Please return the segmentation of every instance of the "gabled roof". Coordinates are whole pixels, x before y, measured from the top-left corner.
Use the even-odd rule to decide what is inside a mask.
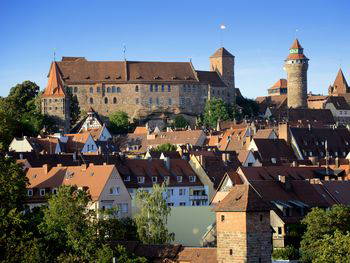
[[[297,160],[292,148],[287,144],[285,140],[281,139],[262,139],[254,138],[253,140],[257,148],[263,162],[272,162],[272,158],[276,159],[276,163],[289,163]]]
[[[223,47],[222,47],[218,49],[217,49],[213,55],[210,57],[235,57]]]
[[[299,42],[298,39],[295,39],[291,47],[289,48],[292,49],[302,49],[302,47]]]
[[[240,185],[236,185],[232,187],[229,194],[219,203],[214,207],[214,212],[249,212],[270,211],[272,206],[265,202],[253,188],[248,184],[242,184]]]
[[[62,81],[62,77],[59,70],[56,62],[53,62],[51,65],[49,76],[48,83],[42,95],[42,96],[47,97],[53,96],[56,97],[65,97],[64,87]]]
[[[280,79],[271,87],[274,88],[278,88],[276,87],[281,88],[287,88],[287,80],[285,79]]]
[[[204,83],[209,84],[215,87],[226,87],[226,84],[222,81],[220,77],[216,71],[196,71],[197,73],[198,78],[201,83]]]
[[[341,68],[338,72],[336,78],[333,84],[333,87],[337,89],[339,93],[340,89],[341,91],[341,92],[345,93],[349,87],[346,80]]]
[[[350,106],[349,105],[346,101],[344,97],[340,96],[329,96],[327,99],[326,104],[328,103],[332,103],[337,110],[350,110]]]

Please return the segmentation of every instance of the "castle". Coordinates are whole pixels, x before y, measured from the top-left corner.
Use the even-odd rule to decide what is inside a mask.
[[[92,106],[101,116],[107,116],[118,110],[124,111],[132,118],[143,118],[154,112],[163,112],[195,114],[203,113],[206,101],[212,98],[220,98],[228,103],[235,103],[234,63],[235,57],[222,47],[217,50],[210,58],[210,71],[203,71],[195,70],[191,62],[154,62],[132,61],[89,61],[83,57],[63,57],[62,61],[52,62],[50,70],[48,84],[43,94],[41,104],[43,113],[55,117],[61,130],[68,131],[69,127],[69,93],[77,97],[81,110],[86,111]]]

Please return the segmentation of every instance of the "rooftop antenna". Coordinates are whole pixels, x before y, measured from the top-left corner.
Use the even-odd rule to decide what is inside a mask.
[[[123,44],[123,53],[124,61],[126,61],[126,44]]]
[[[223,32],[226,28],[227,27],[223,24],[221,24],[220,27],[220,46],[223,47]]]

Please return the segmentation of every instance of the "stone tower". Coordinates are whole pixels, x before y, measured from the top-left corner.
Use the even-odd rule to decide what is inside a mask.
[[[334,82],[329,88],[329,95],[334,95],[338,96],[340,94],[345,94],[350,92],[350,89],[343,73],[341,69],[339,69],[338,73]]]
[[[60,131],[66,133],[69,131],[70,123],[69,98],[65,92],[61,74],[58,67],[56,61],[51,64],[49,75],[48,83],[42,95],[41,102],[41,107],[42,113],[53,117]]]
[[[289,55],[285,61],[284,69],[287,73],[287,103],[289,108],[307,108],[307,81],[308,59],[303,53],[303,49],[300,44],[298,40],[296,39],[289,50]]]
[[[245,263],[249,262],[264,263],[271,262],[272,242],[271,244],[272,234],[270,224],[270,211],[271,207],[268,203],[264,202],[255,190],[247,183],[242,185],[236,185],[231,189],[229,194],[214,208],[216,215],[217,237],[217,263],[224,263],[232,262],[237,263]]]
[[[231,101],[235,102],[235,94],[236,96],[235,87],[235,78],[234,71],[235,57],[223,47],[216,50],[216,52],[211,56],[210,57],[210,71],[216,71],[220,76],[224,83],[229,87],[230,93]]]

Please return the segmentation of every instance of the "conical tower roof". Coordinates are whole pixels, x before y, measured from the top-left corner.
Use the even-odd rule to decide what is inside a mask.
[[[62,81],[61,75],[56,62],[53,62],[51,65],[49,75],[48,83],[42,95],[42,96],[47,97],[65,97],[64,87]]]
[[[333,85],[334,87],[338,87],[339,89],[339,87],[348,88],[348,85],[341,68],[340,68],[337,75]]]
[[[210,57],[235,57],[232,54],[223,47],[220,48],[216,50],[216,52]]]
[[[292,49],[303,49],[298,40],[299,39],[295,39],[291,47],[289,48]]]

